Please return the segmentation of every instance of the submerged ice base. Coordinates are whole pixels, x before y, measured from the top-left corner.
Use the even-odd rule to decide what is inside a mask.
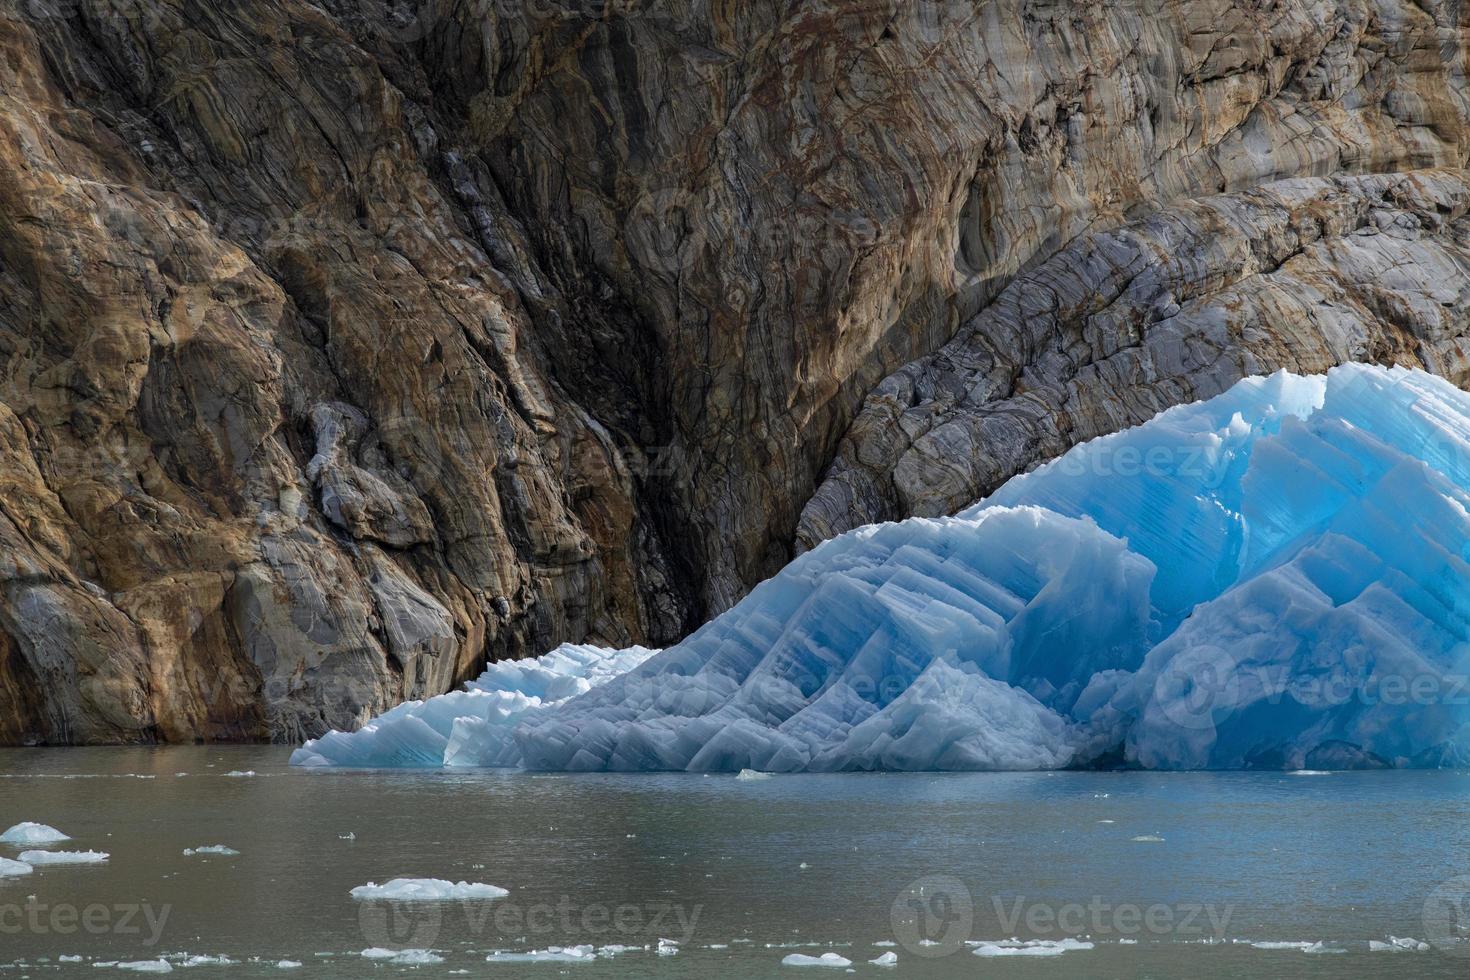
[[[1447,382],[1417,371],[1346,365],[1322,377],[1249,378],[1213,400],[1169,410],[1142,426],[1081,445],[952,518],[912,520],[857,529],[805,554],[683,642],[660,653],[567,646],[535,660],[495,665],[464,691],[399,707],[354,734],[332,733],[298,750],[292,761],[312,765],[520,766],[543,770],[821,771],[1046,769],[1073,766],[1320,769],[1467,764],[1470,759],[1470,452],[1470,397]]]

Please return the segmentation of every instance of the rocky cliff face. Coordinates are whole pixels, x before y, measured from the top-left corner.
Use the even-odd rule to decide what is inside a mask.
[[[952,508],[1030,463],[1177,400],[1214,393],[1242,372],[1360,358],[1421,363],[1461,380],[1467,259],[1466,175],[1456,172],[1470,152],[1470,14],[1457,2],[1071,2],[947,0],[0,0],[0,742],[300,737],[448,687],[488,658],[535,653],[563,640],[665,643],[731,603],[800,548],[864,520]]]

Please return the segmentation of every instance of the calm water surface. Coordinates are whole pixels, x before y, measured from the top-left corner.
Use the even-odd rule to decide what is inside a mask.
[[[810,775],[741,780],[728,776],[545,776],[517,773],[302,772],[290,769],[280,748],[197,748],[0,751],[0,829],[25,819],[50,823],[76,838],[67,848],[110,852],[105,865],[41,868],[28,877],[0,879],[0,977],[133,976],[112,963],[166,963],[183,976],[416,977],[794,977],[842,974],[840,969],[783,967],[788,954],[838,954],[867,976],[965,977],[976,976],[1470,976],[1470,953],[1369,951],[1390,936],[1449,941],[1459,927],[1470,937],[1470,876],[1470,828],[1470,773]],[[505,899],[410,906],[355,901],[350,889],[398,876],[488,882],[510,890]],[[606,951],[590,963],[487,961],[487,956],[587,944]],[[1013,937],[1025,942],[1070,938],[1093,946],[1048,957],[984,944]],[[373,947],[426,949],[444,962],[414,965],[361,956]],[[183,856],[183,849],[220,844],[237,849],[238,857]],[[1322,943],[1320,953],[1252,943]],[[888,971],[867,962],[891,950],[899,965]],[[187,967],[187,956],[235,960]]]

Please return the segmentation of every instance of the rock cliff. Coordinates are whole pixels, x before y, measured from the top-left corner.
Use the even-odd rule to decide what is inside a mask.
[[[660,644],[674,640],[816,540],[868,519],[952,509],[1020,468],[1175,401],[1217,392],[1242,373],[1363,358],[1421,364],[1463,382],[1467,257],[1470,14],[1458,2],[1146,0],[1117,4],[1020,0],[0,0],[0,742],[298,738],[449,687],[488,659],[538,653],[563,640]]]

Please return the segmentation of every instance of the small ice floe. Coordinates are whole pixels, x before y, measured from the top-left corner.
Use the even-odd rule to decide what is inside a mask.
[[[799,967],[813,967],[846,968],[852,965],[850,960],[835,953],[828,952],[818,956],[796,953],[785,956],[781,961],[782,966]]]
[[[799,865],[799,870],[806,870],[810,868],[810,865],[806,862],[801,862]]]
[[[201,966],[219,966],[234,965],[238,962],[224,955],[180,955],[178,966],[185,968],[193,968]],[[174,959],[177,957],[171,956],[165,959]]]
[[[1035,940],[1023,941],[1016,939],[991,942],[983,941],[974,944],[973,955],[989,958],[1007,956],[1059,956],[1068,952],[1090,950],[1094,948],[1094,943],[1068,937],[1058,940]]]
[[[1309,954],[1323,954],[1346,953],[1347,949],[1327,945],[1322,941],[1257,941],[1249,944],[1253,948],[1264,950],[1294,950]]]
[[[1333,774],[1329,771],[1303,769],[1290,772],[1289,774],[1295,776],[1324,776]]]
[[[116,963],[116,969],[144,973],[171,973],[174,967],[165,960],[157,959],[153,960],[124,962]]]
[[[286,970],[299,968],[303,965],[301,962],[287,959],[283,959],[276,963],[276,968]]]
[[[594,948],[591,944],[567,947],[551,946],[544,950],[536,950],[520,953],[497,951],[491,953],[486,957],[487,962],[529,963],[535,962],[577,963],[593,961],[598,957]]]
[[[361,956],[367,959],[380,960],[396,965],[433,965],[443,963],[445,959],[428,949],[416,948],[397,950],[376,947],[362,950]]]
[[[1131,841],[1136,842],[1164,842],[1165,838],[1155,835],[1139,835],[1131,838]]]
[[[232,770],[224,774],[225,777],[234,778],[244,778],[253,777],[258,774],[252,770],[244,771],[236,770]]]
[[[21,862],[32,866],[74,864],[92,864],[106,862],[110,856],[107,852],[87,851],[57,851],[29,850],[18,855]]]
[[[611,944],[600,947],[597,951],[598,955],[610,957],[629,952],[645,951],[649,948],[646,946],[633,946],[621,944]]]
[[[1431,948],[1430,944],[1410,937],[1397,937],[1389,936],[1387,942],[1369,940],[1369,951],[1408,951],[1417,952],[1426,951]]]
[[[888,951],[869,961],[871,965],[883,967],[892,967],[897,965],[898,961],[898,957],[896,953]]]
[[[1113,824],[1116,822],[1111,819],[1100,819],[1096,822],[1099,824]]]
[[[221,856],[238,856],[241,852],[228,846],[216,844],[218,845],[206,845],[195,848],[187,848],[182,852],[184,856],[206,856],[210,855]]]
[[[23,822],[11,827],[0,835],[0,843],[16,845],[29,845],[33,846],[60,843],[71,839],[69,836],[54,828],[44,824],[33,822]]]
[[[771,774],[746,768],[739,771],[735,778],[738,780],[743,780],[747,781],[754,780],[762,780],[771,778]]]
[[[883,940],[872,943],[873,946],[882,948],[889,947],[895,947],[897,943],[890,940]]]
[[[428,902],[502,898],[509,894],[508,890],[494,885],[461,881],[456,883],[440,879],[422,878],[395,878],[381,885],[372,882],[351,889],[351,897],[358,900],[389,900],[399,902],[423,901]]]
[[[355,832],[350,832],[346,834],[337,836],[339,840],[352,841],[356,840]]]
[[[72,955],[64,954],[58,957],[58,962],[63,963],[79,963],[84,961],[84,957],[80,955]]]
[[[0,857],[0,878],[7,877],[17,877],[33,873],[33,868],[30,864]]]

